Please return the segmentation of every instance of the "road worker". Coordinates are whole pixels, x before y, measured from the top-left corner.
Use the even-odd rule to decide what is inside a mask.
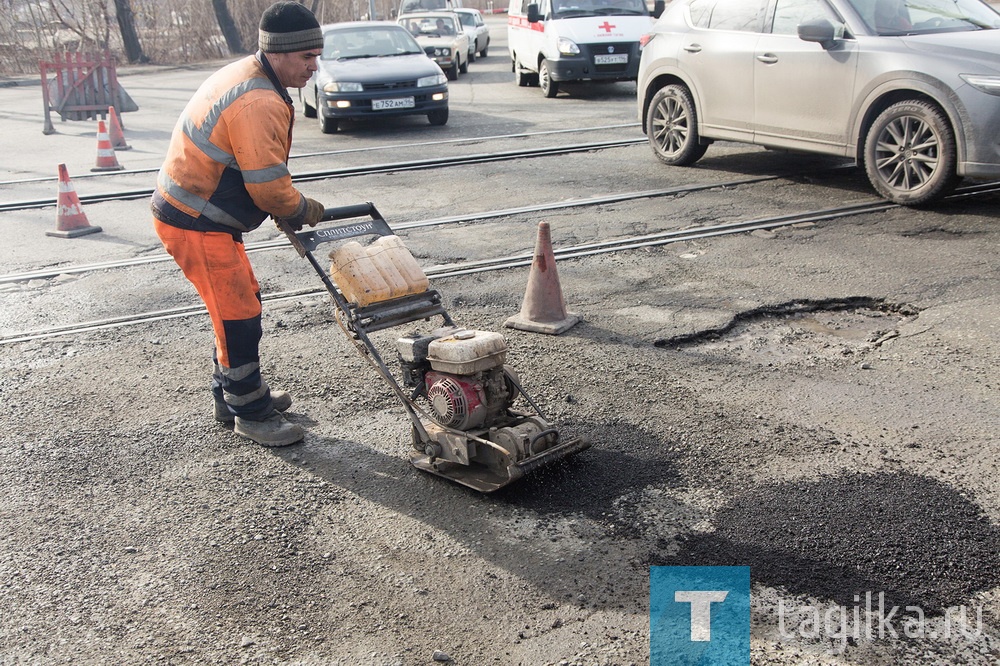
[[[212,383],[215,419],[232,424],[236,433],[265,446],[284,446],[302,440],[305,433],[301,426],[285,419],[282,412],[292,405],[289,393],[270,389],[260,372],[259,344],[262,334],[260,289],[243,247],[243,234],[256,228],[269,216],[296,230],[319,223],[325,206],[304,196],[293,186],[287,165],[295,109],[286,88],[303,88],[315,70],[323,45],[323,34],[313,13],[298,2],[277,2],[264,11],[259,26],[259,50],[253,55],[227,65],[206,80],[186,106],[175,127],[151,203],[156,233],[204,301],[212,321],[215,337]]]

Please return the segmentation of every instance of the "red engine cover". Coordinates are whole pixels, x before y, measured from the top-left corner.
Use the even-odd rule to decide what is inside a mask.
[[[488,411],[485,405],[486,399],[482,383],[466,377],[432,371],[428,371],[424,377],[427,387],[427,397],[441,424],[454,428],[465,429],[476,427],[483,424]]]

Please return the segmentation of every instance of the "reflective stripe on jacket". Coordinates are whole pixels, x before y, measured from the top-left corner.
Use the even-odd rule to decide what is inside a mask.
[[[306,212],[306,200],[293,185],[287,166],[294,112],[290,99],[275,77],[266,72],[264,56],[259,53],[225,66],[207,79],[188,103],[175,126],[165,160],[160,170],[152,204],[155,217],[172,226],[199,231],[220,231],[236,235],[257,228],[268,215],[295,220]]]

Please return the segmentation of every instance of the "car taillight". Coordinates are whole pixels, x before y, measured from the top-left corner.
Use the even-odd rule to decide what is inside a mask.
[[[652,40],[655,35],[654,33],[646,33],[640,37],[639,41],[640,49],[644,47]]]

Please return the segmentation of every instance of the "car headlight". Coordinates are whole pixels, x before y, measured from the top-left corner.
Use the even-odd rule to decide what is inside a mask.
[[[580,50],[577,44],[571,40],[564,37],[558,38],[557,47],[560,54],[565,55],[579,55]]]
[[[324,85],[323,90],[328,93],[341,92],[362,92],[363,88],[362,84],[358,82],[348,82],[332,81]]]
[[[417,87],[427,87],[446,84],[448,78],[442,73],[423,77],[417,80]]]
[[[960,74],[959,76],[970,85],[988,94],[1000,96],[1000,76],[986,75]]]
[[[451,49],[446,47],[436,47],[435,50],[435,55],[442,57],[450,56],[451,52]]]

